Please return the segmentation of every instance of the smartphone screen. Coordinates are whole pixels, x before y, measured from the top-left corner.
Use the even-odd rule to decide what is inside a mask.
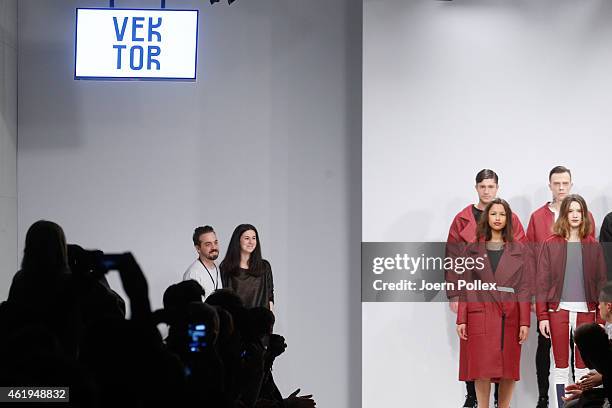
[[[117,254],[104,254],[101,258],[101,263],[103,267],[106,271],[119,270],[119,267],[121,259],[121,255]]]
[[[189,344],[188,345],[190,352],[201,352],[207,347],[206,336],[206,326],[201,323],[196,324],[189,324],[188,327]]]

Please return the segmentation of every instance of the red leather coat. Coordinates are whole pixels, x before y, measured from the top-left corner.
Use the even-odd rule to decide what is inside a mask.
[[[567,243],[566,239],[557,235],[553,235],[546,240],[542,246],[538,257],[536,279],[536,308],[538,320],[549,320],[549,310],[558,310],[564,283],[567,253]],[[601,246],[593,237],[588,236],[581,240],[585,297],[589,311],[597,310],[599,292],[606,282],[606,267]]]
[[[519,342],[519,326],[530,326],[530,295],[529,280],[532,262],[528,258],[530,253],[524,245],[518,242],[507,243],[504,251],[494,274],[489,262],[484,261],[485,267],[481,270],[472,269],[466,272],[462,278],[468,281],[480,281],[488,283],[496,283],[498,287],[511,288],[515,293],[487,290],[471,290],[461,292],[456,324],[467,324],[467,337],[465,355],[466,360],[460,366],[459,380],[466,381],[485,378],[520,380],[520,360],[521,346]],[[466,252],[467,256],[488,258],[484,242],[469,246]]]

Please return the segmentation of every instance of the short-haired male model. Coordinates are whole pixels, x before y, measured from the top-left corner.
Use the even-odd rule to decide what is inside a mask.
[[[553,234],[552,229],[553,224],[557,220],[560,209],[561,203],[566,196],[569,195],[573,186],[571,171],[567,168],[563,166],[557,166],[549,171],[549,188],[552,194],[552,199],[544,204],[532,213],[529,222],[526,235],[527,241],[531,243],[534,254],[539,253],[538,244],[542,243]],[[538,329],[538,344],[536,354],[536,372],[538,384],[539,396],[536,408],[547,408],[549,403],[548,399],[550,366],[551,362],[550,358],[551,340],[542,335]],[[592,225],[594,225],[593,215],[589,212]],[[592,234],[594,238],[594,228]]]

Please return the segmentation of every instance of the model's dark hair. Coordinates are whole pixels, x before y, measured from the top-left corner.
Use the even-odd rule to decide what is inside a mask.
[[[477,184],[481,182],[486,179],[494,179],[495,183],[498,184],[498,175],[493,170],[489,169],[482,169],[482,170],[478,172],[475,179],[476,183]]]
[[[195,228],[192,239],[195,246],[197,246],[200,244],[199,239],[201,235],[208,233],[215,232],[212,226],[207,225],[205,226],[200,226],[196,228]]]
[[[571,170],[563,166],[556,166],[550,170],[549,175],[549,182],[553,174],[557,174],[568,173],[570,176],[570,181],[571,179]]]
[[[265,265],[261,253],[261,243],[257,229],[252,224],[241,224],[236,227],[231,237],[225,257],[220,265],[221,274],[237,274],[240,267],[241,254],[240,245],[240,238],[245,232],[251,230],[255,232],[256,238],[256,245],[248,261],[248,265],[249,273],[256,276],[261,276],[264,272]]]
[[[32,273],[41,273],[46,275],[67,272],[69,269],[68,265],[67,248],[66,240],[63,229],[57,224],[53,222],[44,220],[40,220],[31,225],[26,234],[24,252],[22,263],[22,270]]]
[[[508,202],[500,198],[496,198],[487,204],[478,222],[477,231],[477,241],[483,238],[488,242],[492,237],[492,230],[489,224],[489,213],[493,205],[498,204],[502,205],[506,213],[506,224],[502,231],[502,236],[505,242],[513,242],[512,212]]]
[[[578,202],[581,208],[582,214],[582,222],[579,229],[579,235],[581,239],[591,234],[593,227],[590,218],[586,202],[583,197],[577,194],[570,194],[564,198],[561,204],[559,215],[557,220],[553,225],[553,233],[567,239],[570,235],[570,227],[568,219],[569,208],[572,202]]]

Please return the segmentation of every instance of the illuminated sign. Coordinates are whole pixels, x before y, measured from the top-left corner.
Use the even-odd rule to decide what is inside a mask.
[[[75,75],[75,79],[162,79],[195,80],[197,63],[198,10],[87,8],[77,8],[76,14]]]

